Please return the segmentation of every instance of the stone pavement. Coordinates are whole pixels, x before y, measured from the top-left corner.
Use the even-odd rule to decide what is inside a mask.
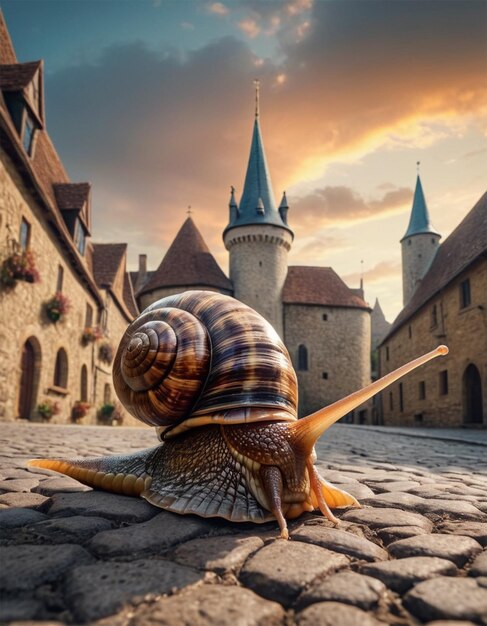
[[[254,525],[179,516],[158,509],[141,500],[93,491],[68,478],[24,465],[28,458],[44,456],[91,456],[129,452],[156,444],[154,432],[148,428],[117,428],[1,423],[0,428],[0,565],[1,621],[12,624],[96,624],[100,626],[228,626],[304,626],[465,625],[487,623],[487,451],[480,432],[471,444],[466,437],[415,437],[410,432],[336,425],[325,436],[317,449],[320,471],[325,477],[355,495],[365,508],[338,512],[340,527],[335,529],[319,515],[309,514],[290,523],[292,541],[277,540],[277,524]]]

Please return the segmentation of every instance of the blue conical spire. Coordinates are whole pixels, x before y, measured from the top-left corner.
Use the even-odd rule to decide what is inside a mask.
[[[225,230],[238,226],[258,224],[268,224],[283,227],[290,230],[283,220],[279,211],[277,210],[264,148],[260,125],[258,104],[257,100],[253,132],[250,153],[242,196],[238,208],[238,213],[230,213],[230,221]]]
[[[409,224],[406,232],[402,240],[408,237],[419,234],[429,234],[440,235],[433,227],[430,221],[430,218],[423,191],[420,177],[418,172],[411,214]]]

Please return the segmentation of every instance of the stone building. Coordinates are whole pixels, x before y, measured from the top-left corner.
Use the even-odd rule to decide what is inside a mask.
[[[161,297],[189,289],[209,289],[233,296],[256,309],[274,326],[286,344],[297,372],[300,396],[299,409],[301,414],[312,412],[370,383],[370,346],[371,338],[370,309],[364,301],[362,289],[350,289],[331,268],[319,267],[288,266],[288,254],[295,236],[288,222],[288,205],[285,192],[278,208],[275,201],[261,133],[259,111],[256,110],[249,160],[241,199],[238,205],[232,188],[229,205],[229,221],[223,232],[224,245],[229,252],[230,277],[226,277],[209,250],[191,217],[187,218],[157,269],[149,272],[145,255],[140,256],[139,271],[131,273],[140,310]],[[360,407],[356,412],[357,421],[370,421],[367,407]]]
[[[388,425],[464,426],[487,426],[487,192],[483,196],[446,240],[439,246],[440,235],[431,226],[419,175],[410,220],[406,234],[401,241],[403,252],[403,266],[404,306],[379,348],[380,375],[384,375],[407,361],[441,344],[449,345],[449,356],[436,359],[391,386],[381,396],[382,421]]]
[[[1,274],[0,305],[1,313],[0,346],[0,420],[39,419],[55,405],[59,412],[51,417],[52,422],[66,422],[83,411],[78,403],[90,404],[81,423],[95,423],[100,406],[114,403],[110,357],[127,325],[138,312],[129,275],[126,271],[127,244],[91,244],[91,188],[89,184],[71,182],[46,131],[44,104],[43,62],[18,63],[3,17],[0,12],[0,254]],[[63,301],[70,309],[62,315]],[[126,424],[133,420],[125,415]]]

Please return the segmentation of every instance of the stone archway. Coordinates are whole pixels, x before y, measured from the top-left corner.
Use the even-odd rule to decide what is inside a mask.
[[[24,419],[31,419],[36,405],[40,374],[41,354],[40,345],[37,339],[32,336],[27,339],[23,345],[21,359],[21,371],[18,404],[18,417]]]
[[[472,363],[467,366],[463,375],[464,424],[468,425],[483,424],[482,392],[482,388],[481,377],[478,368]]]

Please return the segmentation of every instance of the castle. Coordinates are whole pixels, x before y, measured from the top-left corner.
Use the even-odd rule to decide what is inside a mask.
[[[223,241],[229,253],[230,277],[226,277],[211,253],[191,217],[187,218],[157,269],[148,273],[145,255],[141,255],[138,272],[131,273],[140,310],[156,300],[170,294],[192,289],[207,289],[233,296],[260,312],[274,327],[285,342],[297,372],[299,387],[299,411],[301,415],[310,413],[370,383],[371,310],[364,301],[362,289],[350,289],[330,267],[288,266],[288,257],[295,236],[288,221],[289,208],[285,192],[278,208],[275,201],[262,136],[258,104],[255,115],[250,152],[242,195],[238,204],[232,187],[229,205],[229,221],[223,232]],[[371,420],[368,407],[359,407],[356,420],[364,423]]]
[[[379,346],[379,374],[384,375],[411,359],[441,344],[448,344],[450,351],[448,356],[416,370],[381,394],[380,409],[381,421],[387,425],[462,426],[487,426],[487,194],[486,192],[444,242],[440,244],[441,235],[432,227],[419,173],[418,174],[409,224],[401,240],[402,258],[403,308]]]

